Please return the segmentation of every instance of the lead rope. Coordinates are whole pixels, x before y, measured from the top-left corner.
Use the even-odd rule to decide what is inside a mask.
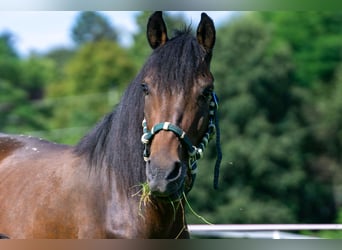
[[[219,121],[217,112],[216,110],[214,121],[216,129],[216,150],[217,156],[214,169],[214,178],[213,185],[215,190],[219,189],[218,188],[218,184],[220,167],[222,159],[222,153],[220,139],[220,134]]]

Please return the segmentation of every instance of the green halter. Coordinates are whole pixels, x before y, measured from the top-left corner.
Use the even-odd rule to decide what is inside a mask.
[[[143,120],[142,124],[143,130],[143,134],[141,140],[145,147],[143,155],[145,161],[148,161],[150,155],[149,148],[154,136],[161,131],[170,131],[174,133],[186,147],[189,155],[189,162],[188,166],[192,176],[192,180],[189,187],[187,188],[187,192],[189,192],[193,186],[197,171],[197,161],[201,158],[206,147],[216,132],[217,123],[215,122],[216,118],[216,112],[218,108],[218,100],[215,92],[212,92],[211,95],[209,115],[209,123],[207,131],[203,137],[200,143],[197,147],[193,145],[190,139],[182,129],[177,126],[172,124],[169,122],[164,122],[154,125],[150,131],[148,130],[147,125],[146,119]]]

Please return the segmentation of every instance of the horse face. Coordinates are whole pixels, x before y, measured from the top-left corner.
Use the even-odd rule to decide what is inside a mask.
[[[149,87],[149,92],[145,97],[145,118],[147,125],[147,129],[155,134],[150,142],[147,162],[146,163],[146,171],[148,184],[153,195],[161,197],[178,197],[183,193],[184,187],[192,183],[189,159],[189,149],[182,138],[183,133],[190,140],[192,145],[198,145],[208,129],[209,119],[209,113],[210,93],[212,92],[213,86],[209,76],[204,78],[196,79],[193,90],[189,93],[182,92],[172,93],[165,93],[161,94],[154,90],[152,83],[145,83],[143,88]],[[182,131],[177,134],[169,129],[171,125]],[[156,132],[158,126],[163,127],[160,131]]]
[[[197,38],[192,37],[188,34],[184,34],[182,39],[176,40],[169,40],[166,33],[166,28],[160,12],[156,12],[150,18],[147,31],[148,40],[154,51],[146,65],[144,81],[141,85],[145,97],[144,112],[147,130],[150,131],[151,137],[148,147],[148,156],[146,160],[146,167],[147,181],[153,196],[160,197],[166,197],[170,199],[177,199],[183,194],[184,188],[192,182],[189,166],[189,146],[186,140],[194,145],[198,145],[207,131],[209,122],[210,101],[213,90],[213,78],[209,68],[211,53],[215,40],[215,30],[212,20],[204,13],[197,29]]]

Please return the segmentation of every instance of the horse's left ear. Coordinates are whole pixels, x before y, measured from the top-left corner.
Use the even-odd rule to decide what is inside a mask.
[[[214,24],[212,20],[206,13],[202,13],[201,15],[201,19],[199,25],[197,29],[197,39],[199,43],[200,44],[204,47],[208,54],[209,53],[210,53],[214,46],[216,37],[216,32]]]
[[[168,39],[166,26],[162,16],[162,11],[158,11],[153,13],[150,17],[148,21],[147,28],[147,35],[148,41],[151,47],[154,49],[166,43]]]

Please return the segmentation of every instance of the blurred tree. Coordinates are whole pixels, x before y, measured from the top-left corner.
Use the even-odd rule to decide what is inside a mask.
[[[276,12],[272,13],[262,12],[260,15],[271,28],[275,38],[274,41],[286,39],[288,44],[294,52],[294,61],[296,69],[295,76],[296,82],[301,86],[314,87],[315,84],[326,84],[330,83],[334,76],[334,71],[336,67],[342,59],[341,29],[342,21],[342,12],[307,12],[303,13],[293,12]]]
[[[48,95],[54,103],[53,118],[49,123],[50,129],[60,129],[65,127],[65,123],[70,128],[80,128],[78,130],[74,129],[70,130],[73,135],[78,134],[71,139],[64,136],[61,138],[63,142],[74,143],[92,126],[97,122],[100,117],[109,112],[118,101],[118,97],[133,78],[136,73],[134,64],[125,49],[121,47],[115,42],[104,39],[98,41],[85,44],[78,49],[66,64],[64,68],[63,77],[52,84],[48,87]],[[65,109],[70,111],[66,114]]]
[[[13,45],[15,39],[15,35],[9,31],[3,31],[0,35],[0,52],[3,57],[7,56],[8,57],[13,58],[17,58],[18,56],[16,51]]]
[[[55,70],[53,71],[55,72],[54,79],[56,81],[63,79],[65,76],[65,66],[74,55],[76,51],[74,49],[61,47],[57,47],[47,52],[44,56],[45,58],[50,60],[54,65]]]
[[[25,89],[27,93],[29,100],[40,100],[44,98],[45,90],[46,85],[53,80],[54,75],[54,66],[51,60],[46,59],[38,55],[32,54],[26,59],[21,61],[21,84],[20,82],[21,87]]]
[[[72,29],[71,34],[73,40],[77,46],[79,46],[85,43],[98,41],[104,39],[112,41],[117,41],[117,33],[111,25],[109,21],[105,16],[98,12],[92,11],[84,11],[86,12],[81,12],[77,18],[75,23]]]
[[[326,223],[333,222],[336,216],[336,208],[331,179],[332,175],[331,169],[325,168],[324,179],[317,169],[316,147],[312,145],[315,135],[310,123],[303,114],[308,110],[314,109],[311,97],[298,81],[298,71],[296,58],[301,51],[295,50],[290,41],[293,37],[288,32],[285,38],[274,32],[279,25],[290,26],[289,24],[276,22],[268,23],[258,14],[250,13],[217,30],[217,42],[214,53],[212,68],[216,83],[215,87],[220,99],[220,116],[222,143],[224,157],[221,172],[220,192],[214,194],[208,187],[207,178],[212,170],[201,166],[213,165],[214,149],[207,155],[207,160],[200,164],[200,173],[196,186],[190,195],[193,206],[214,223],[257,223]],[[303,31],[303,26],[297,24],[290,27],[294,33]],[[307,47],[316,42],[312,39],[305,42]],[[273,13],[267,13],[270,20]],[[210,197],[219,197],[214,200]]]
[[[39,129],[45,129],[44,119],[45,113],[36,105],[32,102],[42,99],[44,86],[49,79],[49,73],[51,69],[45,61],[40,61],[40,58],[32,56],[24,60],[19,58],[13,45],[12,35],[7,32],[0,36],[0,117],[0,131],[15,133]]]
[[[1,54],[0,61],[0,79],[18,82],[20,76],[19,72],[20,70],[18,66],[19,62],[19,58],[17,54],[13,45],[14,40],[14,36],[11,32],[6,31],[0,34],[0,56]]]
[[[334,193],[335,204],[341,207],[342,200],[338,190],[341,190],[341,177],[342,173],[340,152],[341,148],[338,129],[340,120],[337,114],[340,107],[341,102],[337,101],[340,97],[338,97],[340,81],[339,72],[342,59],[342,46],[341,42],[342,34],[342,12],[310,12],[304,13],[278,12],[273,14],[267,13],[260,13],[261,18],[272,24],[272,29],[276,38],[286,40],[293,53],[293,61],[295,66],[294,81],[296,83],[295,94],[300,105],[297,110],[296,115],[301,125],[307,132],[302,144],[303,157],[308,178],[313,186],[307,185],[308,195],[303,198],[302,215],[311,213],[313,218],[316,212],[320,214],[333,214],[334,210],[326,208],[318,198],[317,203],[310,206],[305,206],[306,197],[314,197],[318,192],[327,197]],[[314,207],[320,211],[312,211]],[[330,202],[330,207],[335,206]]]
[[[103,92],[111,89],[115,89],[121,91],[126,87],[130,80],[132,80],[135,73],[134,65],[127,52],[121,47],[118,44],[108,40],[102,40],[96,42],[88,43],[79,48],[65,66],[64,72],[65,76],[62,82],[56,82],[54,87],[48,96],[78,95]]]
[[[342,167],[342,154],[341,156],[342,148],[342,62],[336,69],[335,81],[334,84],[329,91],[329,93],[317,100],[317,118],[315,119],[311,118],[312,122],[318,118],[319,122],[313,128],[318,146],[321,145],[320,150],[321,159],[320,164],[316,164],[316,171],[319,171],[321,178],[327,177],[327,169],[333,168],[333,176],[332,178],[335,184],[335,189],[336,199],[342,213]]]

